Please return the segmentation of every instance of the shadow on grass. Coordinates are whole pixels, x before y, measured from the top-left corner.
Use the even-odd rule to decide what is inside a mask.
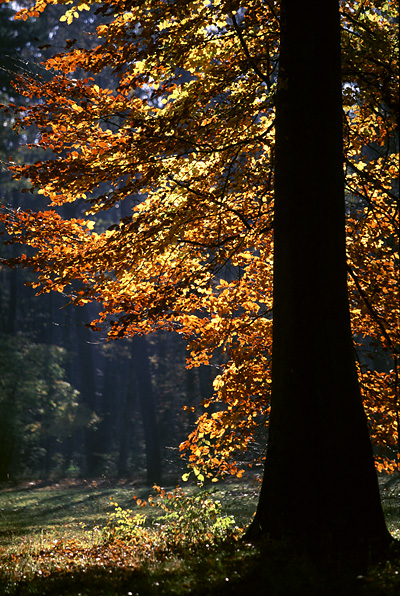
[[[224,544],[208,549],[204,547],[196,553],[185,550],[164,555],[129,555],[129,549],[121,548],[120,554],[114,556],[111,548],[90,542],[88,546],[79,546],[79,536],[74,540],[80,524],[102,524],[110,509],[110,495],[122,505],[132,506],[132,493],[146,498],[150,491],[145,487],[119,486],[115,488],[83,485],[26,490],[0,490],[0,532],[5,540],[2,559],[8,567],[0,568],[0,596],[233,596],[398,596],[400,592],[400,552],[396,552],[381,563],[362,572],[350,572],[337,565],[318,566],[305,557],[297,555],[286,545],[269,542],[253,547],[239,542]],[[222,485],[214,496],[224,502],[229,513],[249,521],[257,496],[256,489],[245,485]],[[394,527],[398,528],[398,484],[383,487],[384,502],[393,518]],[[43,541],[39,541],[39,546],[28,546],[38,532],[44,532]],[[52,528],[56,531],[53,542],[60,546],[52,546]],[[18,538],[8,541],[8,533]],[[19,543],[19,536],[27,538],[24,542]]]
[[[400,592],[400,578],[398,572],[400,561],[398,554],[393,560],[374,567],[363,575],[336,567],[318,566],[305,557],[295,556],[283,545],[268,543],[260,548],[247,548],[231,545],[196,556],[166,557],[163,561],[146,563],[136,568],[120,565],[92,565],[74,570],[54,572],[45,577],[36,575],[33,579],[0,588],[0,596],[180,596],[186,595],[199,596],[398,596]]]

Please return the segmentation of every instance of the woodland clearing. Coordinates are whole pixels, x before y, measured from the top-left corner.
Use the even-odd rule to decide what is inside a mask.
[[[119,595],[240,594],[252,589],[253,594],[290,595],[353,594],[395,596],[400,588],[400,555],[395,551],[384,561],[356,573],[333,567],[318,568],[307,559],[294,555],[287,545],[265,541],[255,546],[240,541],[241,528],[245,528],[256,508],[259,485],[252,480],[219,483],[208,490],[185,486],[183,493],[167,488],[162,501],[168,505],[163,527],[179,528],[174,534],[161,532],[159,507],[151,507],[147,497],[155,490],[129,482],[107,482],[103,480],[69,480],[51,483],[32,482],[13,486],[3,484],[0,488],[0,595],[90,595],[115,596]],[[400,477],[383,475],[380,479],[382,500],[389,530],[396,539],[400,534]],[[211,518],[222,527],[221,533],[208,538],[197,535],[199,540],[194,542],[187,532],[189,527]],[[117,502],[121,512],[127,512],[133,522],[127,529],[135,538],[109,531],[111,526],[123,526],[124,518],[115,516]],[[175,524],[172,503],[183,503],[185,509]],[[221,520],[233,516],[233,528],[223,527]],[[212,502],[220,503],[220,509],[213,515]]]

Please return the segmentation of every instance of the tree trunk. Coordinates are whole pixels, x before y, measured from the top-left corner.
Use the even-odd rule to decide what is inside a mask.
[[[345,225],[342,129],[339,4],[337,0],[292,2],[281,0],[281,46],[279,83],[277,96],[274,249],[274,305],[271,414],[268,445],[263,483],[256,517],[248,532],[249,538],[261,532],[275,538],[291,538],[311,548],[364,555],[370,547],[387,545],[390,539],[384,520],[367,424],[357,379],[351,333],[346,279]]]
[[[93,350],[91,343],[92,335],[90,330],[81,323],[78,323],[76,327],[76,341],[78,357],[77,367],[78,365],[79,383],[78,388],[80,392],[81,403],[85,405],[90,416],[100,414],[98,404],[96,393],[96,383],[95,368]],[[102,470],[102,459],[99,453],[99,447],[100,439],[97,426],[87,425],[84,429],[84,437],[85,457],[84,474],[92,477],[101,474]]]
[[[134,410],[137,394],[135,379],[132,373],[129,378],[130,383],[126,390],[125,400],[121,409],[121,419],[118,431],[119,445],[118,453],[117,472],[119,478],[127,477],[129,474],[129,459],[132,441],[132,437],[134,434],[134,425],[133,421],[134,415]]]
[[[161,459],[156,410],[156,404],[151,382],[150,364],[149,359],[147,341],[145,337],[135,336],[131,339],[132,345],[132,365],[134,368],[138,394],[142,415],[144,429],[146,454],[147,482],[150,485],[161,482]]]

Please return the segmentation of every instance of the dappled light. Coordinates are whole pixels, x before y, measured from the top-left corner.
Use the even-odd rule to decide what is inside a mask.
[[[0,0],[0,378],[0,596],[186,596],[335,596],[394,596],[400,591],[400,375],[398,59],[398,3],[393,0],[301,0],[250,0],[243,6],[236,0]]]

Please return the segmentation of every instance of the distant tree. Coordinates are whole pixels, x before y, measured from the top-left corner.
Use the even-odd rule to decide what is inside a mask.
[[[27,336],[19,334],[14,337],[0,333],[0,482],[30,475],[48,477],[58,463],[52,458],[61,451],[56,448],[67,438],[86,426],[89,413],[80,406],[78,393],[65,379],[65,350],[59,347],[32,343]]]

